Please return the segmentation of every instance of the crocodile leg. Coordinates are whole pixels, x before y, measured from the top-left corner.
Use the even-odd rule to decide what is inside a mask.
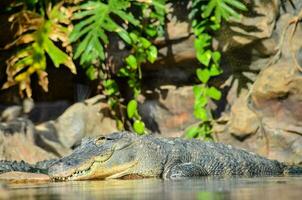
[[[201,166],[200,165],[189,162],[190,163],[184,163],[178,164],[173,166],[165,172],[163,174],[163,178],[166,179],[177,179],[191,177],[205,176],[209,175],[207,171]]]

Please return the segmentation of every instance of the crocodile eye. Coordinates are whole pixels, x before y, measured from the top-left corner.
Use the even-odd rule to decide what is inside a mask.
[[[105,143],[106,137],[102,136],[99,137],[95,139],[95,144],[99,145]]]

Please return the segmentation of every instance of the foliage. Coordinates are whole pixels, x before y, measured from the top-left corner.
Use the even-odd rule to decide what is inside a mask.
[[[125,59],[125,66],[120,69],[118,73],[118,77],[124,77],[128,79],[128,84],[133,92],[133,98],[127,104],[128,118],[133,120],[133,130],[139,134],[145,133],[145,127],[138,112],[137,99],[140,93],[140,81],[142,77],[141,66],[144,62],[149,62],[153,63],[157,57],[157,49],[145,36],[151,38],[161,34],[159,27],[164,24],[164,16],[165,12],[164,7],[165,0],[144,1],[112,0],[106,1],[88,1],[75,7],[73,18],[75,25],[70,37],[71,42],[76,43],[75,59],[80,59],[80,64],[89,71],[93,71],[93,69],[98,68],[97,63],[104,62],[106,58],[105,53],[105,49],[109,42],[108,33],[116,33],[127,46],[131,48],[130,54]],[[108,98],[108,102],[112,110],[119,110],[120,106],[120,95],[117,84],[115,80],[107,77],[103,82],[104,92]],[[117,116],[116,120],[119,125],[124,123]],[[95,78],[94,73],[89,73],[91,79]],[[137,11],[132,13],[131,9]],[[106,71],[107,75],[111,72]],[[138,15],[134,16],[135,12]]]
[[[129,118],[133,118],[135,120],[133,125],[134,131],[140,134],[145,132],[145,128],[144,122],[141,121],[141,118],[138,113],[137,98],[141,92],[140,88],[140,81],[142,77],[141,66],[144,63],[148,61],[153,64],[157,58],[157,49],[150,41],[145,38],[140,36],[133,32],[130,34],[133,53],[126,57],[125,62],[126,60],[126,66],[121,68],[117,74],[121,77],[128,77],[128,86],[132,89],[133,93],[133,98],[127,105],[127,113]]]
[[[49,7],[46,11],[46,15],[44,16],[32,11],[27,10],[23,10],[11,16],[10,20],[12,23],[12,28],[16,28],[15,40],[5,48],[19,47],[16,53],[12,55],[10,59],[7,60],[7,70],[8,80],[3,86],[4,89],[12,86],[18,84],[21,96],[23,95],[23,91],[25,91],[27,96],[31,96],[32,93],[30,85],[30,76],[35,73],[38,75],[39,83],[46,92],[48,89],[48,84],[47,73],[45,72],[46,66],[46,54],[49,56],[55,66],[58,67],[62,64],[66,66],[74,73],[76,73],[76,69],[71,57],[70,47],[68,40],[68,30],[65,24],[69,24],[68,16],[64,14],[66,10],[61,4],[59,4],[53,8]],[[63,48],[65,48],[66,52],[63,51],[54,43],[61,42]]]
[[[141,67],[143,63],[147,62],[154,63],[157,58],[157,48],[147,39],[163,35],[163,29],[165,17],[165,0],[154,0],[152,1],[147,1],[146,0],[147,4],[138,5],[141,10],[140,21],[144,22],[142,28],[140,32],[136,31],[131,32],[129,35],[131,39],[132,53],[125,58],[126,66],[120,69],[118,75],[121,77],[127,77],[129,86],[133,92],[133,99],[128,102],[127,107],[127,112],[128,118],[133,119],[133,129],[136,133],[141,134],[147,133],[146,132],[144,123],[141,119],[141,117],[138,112],[138,104],[137,99],[141,92],[140,85],[140,81],[142,78],[142,72]]]
[[[14,47],[17,51],[7,61],[7,71],[8,79],[2,88],[6,88],[18,84],[22,95],[25,90],[26,96],[31,96],[30,78],[33,74],[37,74],[40,84],[46,92],[48,88],[48,82],[46,68],[48,58],[57,67],[65,64],[73,73],[77,73],[74,63],[79,63],[81,67],[85,69],[87,75],[91,80],[98,79],[101,84],[109,105],[120,129],[124,129],[128,122],[131,122],[129,127],[139,134],[147,133],[145,126],[138,111],[139,103],[138,99],[141,93],[142,65],[147,62],[152,63],[156,61],[158,52],[156,46],[152,42],[155,38],[163,36],[166,17],[166,0],[47,0],[43,1],[31,0],[17,0],[13,7],[8,10],[17,12],[11,16],[12,26],[16,31],[14,42],[6,46],[6,48]],[[214,34],[220,27],[222,20],[228,20],[232,17],[237,18],[241,17],[237,11],[246,11],[245,5],[238,0],[192,0],[191,9],[189,17],[192,21],[192,27],[196,37],[195,41],[196,57],[202,66],[196,72],[196,76],[200,84],[194,86],[195,101],[194,106],[194,116],[202,121],[199,124],[188,129],[186,133],[186,137],[210,137],[212,128],[212,117],[207,105],[211,99],[218,101],[221,97],[221,93],[217,88],[208,85],[211,78],[223,73],[219,66],[221,54],[212,49],[212,38]],[[124,58],[124,65],[115,71],[106,67],[108,56],[108,47],[111,41],[111,35],[116,35],[120,42],[124,43],[124,49],[130,53]],[[125,79],[132,92],[131,98],[123,99],[119,87],[119,78]]]
[[[109,32],[114,32],[118,34],[126,43],[131,43],[130,38],[126,30],[112,19],[111,15],[118,16],[125,24],[130,23],[136,26],[140,25],[139,21],[129,12],[125,12],[131,5],[129,1],[125,0],[109,0],[107,4],[103,2],[99,1],[87,1],[79,6],[75,7],[75,12],[72,19],[77,21],[72,32],[70,36],[71,42],[75,42],[79,41],[76,48],[74,59],[80,58],[80,64],[82,65],[94,63],[99,59],[102,63],[105,59],[105,55],[104,46],[109,44],[109,40],[107,34]]]
[[[234,9],[243,11],[246,10],[245,5],[238,0],[211,0],[207,2],[200,0],[193,0],[191,11],[189,16],[192,20],[192,25],[195,36],[196,36],[195,41],[196,57],[201,64],[201,67],[196,70],[196,74],[200,84],[194,86],[193,90],[195,98],[194,107],[194,116],[202,121],[196,126],[190,127],[186,132],[186,136],[190,138],[197,137],[202,137],[210,140],[212,131],[212,116],[207,106],[210,99],[217,100],[221,99],[221,92],[216,88],[212,86],[209,86],[209,80],[213,77],[220,75],[222,71],[219,66],[221,55],[218,51],[214,51],[211,46],[213,38],[212,39],[213,32],[219,30],[222,19],[228,20],[232,17],[239,19],[240,15]]]

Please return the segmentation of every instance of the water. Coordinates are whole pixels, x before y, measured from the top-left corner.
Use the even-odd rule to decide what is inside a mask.
[[[298,177],[267,177],[245,178],[202,178],[168,181],[164,181],[160,179],[121,180],[99,181],[56,182],[35,184],[10,184],[0,192],[0,198],[3,199],[62,199],[131,199],[192,199],[204,200],[213,199],[217,200],[224,199],[235,199],[246,200],[255,199],[259,200],[266,199],[301,199],[302,195],[302,176]]]

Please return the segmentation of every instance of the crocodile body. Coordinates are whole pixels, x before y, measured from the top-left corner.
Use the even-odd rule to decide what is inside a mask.
[[[120,132],[105,136],[96,137],[84,140],[80,146],[75,149],[73,153],[54,162],[42,162],[44,166],[44,172],[49,174],[55,180],[76,180],[99,179],[105,179],[135,177],[158,177],[166,179],[201,176],[264,176],[288,174],[302,174],[302,168],[298,166],[290,166],[274,160],[270,160],[250,152],[219,143],[205,142],[198,140],[188,140],[180,138],[164,138],[153,136],[138,136],[134,134],[126,132]],[[38,165],[34,165],[34,170],[42,169]],[[27,171],[22,169],[19,171]]]

